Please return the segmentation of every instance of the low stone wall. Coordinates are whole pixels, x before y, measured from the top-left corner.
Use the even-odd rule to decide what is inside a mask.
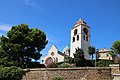
[[[111,68],[107,67],[109,68],[97,67],[98,68],[92,67],[83,67],[79,68],[49,68],[33,69],[29,69],[29,71],[25,74],[27,75],[24,75],[22,80],[51,80],[56,77],[60,77],[64,79],[65,80],[112,80],[111,72]]]
[[[120,69],[119,64],[112,64],[110,65],[111,69],[111,74],[120,74]]]
[[[113,80],[120,80],[120,69],[119,64],[112,64],[110,65],[111,69],[111,73],[113,77]]]

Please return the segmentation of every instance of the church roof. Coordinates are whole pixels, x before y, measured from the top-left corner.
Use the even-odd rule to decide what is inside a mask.
[[[103,48],[98,52],[101,53],[111,52],[111,50],[108,50],[104,48]]]
[[[80,19],[75,23],[78,24],[87,24],[84,20]]]
[[[80,19],[76,22],[76,24],[72,29],[76,28],[77,26],[82,25],[90,28],[84,20]]]
[[[58,55],[59,54],[63,56],[67,56],[68,55],[61,53],[63,52],[58,51]]]
[[[58,48],[54,45],[52,45],[50,49],[52,48],[56,48],[58,51]]]

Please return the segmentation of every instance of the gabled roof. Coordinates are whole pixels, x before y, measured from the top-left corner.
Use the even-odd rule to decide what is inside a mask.
[[[108,50],[104,48],[103,48],[98,52],[101,53],[111,52],[113,50]]]
[[[57,53],[62,56],[67,56],[67,55],[59,51],[59,49],[54,45],[53,44],[49,50],[51,50],[53,48],[57,49],[58,52]]]
[[[58,50],[58,48],[54,45],[52,45],[49,50],[52,48],[54,48]]]

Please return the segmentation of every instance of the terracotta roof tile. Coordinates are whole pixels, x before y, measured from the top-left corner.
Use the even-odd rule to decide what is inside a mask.
[[[88,24],[86,22],[81,19],[79,19],[76,24]]]

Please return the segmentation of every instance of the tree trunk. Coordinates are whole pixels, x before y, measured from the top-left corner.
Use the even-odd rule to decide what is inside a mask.
[[[93,59],[93,53],[92,55],[92,61]]]

